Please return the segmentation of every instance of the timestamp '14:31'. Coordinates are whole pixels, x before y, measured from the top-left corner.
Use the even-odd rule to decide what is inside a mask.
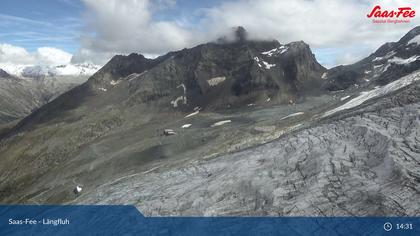
[[[412,223],[397,223],[396,225],[396,229],[399,230],[410,230],[414,228]]]

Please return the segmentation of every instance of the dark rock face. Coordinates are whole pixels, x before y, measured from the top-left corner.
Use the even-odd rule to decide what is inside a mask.
[[[155,65],[154,60],[146,58],[140,54],[133,53],[127,56],[118,55],[113,57],[94,77],[97,78],[102,73],[108,73],[117,78],[120,77],[125,77],[133,73],[140,73],[146,70]]]
[[[326,84],[326,88],[333,91],[338,90],[342,90],[348,88],[352,85],[356,84],[363,85],[361,84],[383,85],[408,74],[416,70],[420,67],[420,38],[418,38],[420,34],[420,27],[416,27],[408,33],[397,42],[393,42],[384,44],[375,52],[368,57],[352,65],[340,66],[333,68],[328,71],[328,83]]]
[[[245,42],[247,40],[248,36],[248,35],[245,29],[241,26],[237,27],[237,28],[235,32],[235,37],[237,42]]]
[[[141,70],[129,71],[135,73],[144,73],[130,79],[130,103],[137,103],[148,102],[166,97],[171,100],[170,104],[175,108],[191,109],[197,106],[208,108],[223,108],[247,105],[244,103],[261,103],[270,98],[276,99],[280,102],[286,102],[296,99],[306,93],[315,92],[322,82],[320,77],[325,70],[315,59],[308,45],[302,42],[298,42],[282,45],[276,41],[259,42],[255,41],[245,41],[243,34],[236,42],[223,44],[210,43],[172,53],[156,59],[143,62]],[[132,61],[129,55],[124,61]],[[106,66],[113,67],[112,61]]]

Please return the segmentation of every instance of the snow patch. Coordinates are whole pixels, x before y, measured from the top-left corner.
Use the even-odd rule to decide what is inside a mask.
[[[327,79],[327,72],[324,72],[321,77],[323,79]]]
[[[420,80],[420,71],[417,71],[409,75],[403,77],[386,85],[382,87],[376,87],[372,90],[363,92],[357,97],[352,99],[343,105],[331,110],[326,112],[323,116],[324,117],[331,115],[337,112],[342,110],[346,110],[360,105],[366,101],[378,97],[383,96],[394,91],[398,90],[411,84],[416,81]]]
[[[208,84],[211,86],[215,86],[225,81],[226,79],[226,77],[224,76],[220,76],[222,77],[216,77],[212,78],[209,80],[207,80]]]
[[[194,112],[189,114],[186,116],[184,117],[186,118],[194,116],[198,114],[199,114],[199,110],[198,110]]]
[[[297,116],[302,115],[305,113],[303,112],[296,112],[298,113],[294,113],[286,116],[280,119],[281,120],[283,120],[288,118]]]
[[[262,54],[270,57],[277,54],[281,54],[285,53],[288,49],[288,47],[287,47],[283,45],[277,48],[272,49],[268,51],[260,53]]]
[[[180,102],[184,102],[182,103],[185,104],[187,103],[185,96],[180,96],[178,97],[174,100],[171,101],[171,106],[172,104],[174,108],[178,107],[178,103]]]
[[[379,76],[388,70],[388,68],[392,65],[389,63],[385,64],[387,65],[382,65],[384,64],[374,66],[374,73],[373,77],[377,77]]]
[[[98,88],[100,91],[107,92],[107,89],[100,87],[102,88]]]
[[[377,57],[372,60],[373,62],[382,60],[384,58],[382,57]]]
[[[254,130],[262,132],[271,132],[275,131],[276,127],[277,126],[272,125],[274,126],[256,126],[254,129]]]
[[[76,186],[74,190],[75,195],[76,194],[78,194],[82,191],[82,187],[80,186]]]
[[[125,78],[126,80],[131,81],[143,75],[148,72],[147,70],[140,73],[141,74],[137,73],[133,73],[129,75]]]
[[[58,66],[55,67],[56,74],[59,75],[92,75],[97,72],[100,68],[100,66],[88,63],[84,63],[82,64],[70,64]]]
[[[277,65],[275,64],[270,64],[265,61],[260,59],[261,58],[255,57],[254,58],[254,59],[257,63],[260,68],[264,67],[260,64],[262,63],[266,69],[270,69],[275,66]]]
[[[258,57],[254,57],[254,61],[256,61],[259,67],[262,68],[262,65],[260,63],[260,59]]]
[[[230,120],[225,120],[217,122],[212,125],[211,126],[211,127],[215,127],[224,125],[225,124],[233,122]]]
[[[185,124],[180,128],[184,128],[183,129],[191,127],[192,124]]]
[[[171,101],[171,105],[172,104],[174,108],[178,107],[178,104],[181,100],[184,105],[187,104],[186,90],[186,86],[183,84],[181,84],[176,87],[177,88],[183,88],[183,95],[176,98],[176,99]]]
[[[346,96],[339,99],[342,101],[343,101],[351,97],[350,96],[349,94],[348,96]]]
[[[395,55],[397,53],[394,51],[390,51],[392,52],[388,52],[384,57],[377,57],[372,60],[372,62],[379,61],[384,59],[388,59]]]
[[[187,93],[186,87],[183,83],[179,85],[178,84],[177,88],[183,88],[183,91],[185,97],[186,95],[186,91]]]
[[[110,84],[113,86],[117,85],[122,81],[118,80],[118,81],[113,80],[109,82],[111,83]]]
[[[408,44],[406,45],[414,44],[419,45],[420,43],[420,35],[418,35],[412,39],[406,43]]]
[[[392,52],[388,52],[385,56],[386,59],[388,59],[395,55],[397,53],[394,51],[390,51]]]
[[[266,69],[271,69],[271,68],[276,66],[276,64],[270,64],[264,61],[263,62],[263,63]]]
[[[382,73],[386,72],[391,65],[392,64],[388,64],[382,69]]]
[[[129,81],[131,81],[141,75],[137,73],[134,73],[129,75],[125,78]]]
[[[413,62],[414,62],[420,58],[420,56],[416,55],[417,56],[413,56],[409,58],[405,59],[397,57],[395,57],[391,59],[388,60],[388,62],[401,65],[409,64]]]

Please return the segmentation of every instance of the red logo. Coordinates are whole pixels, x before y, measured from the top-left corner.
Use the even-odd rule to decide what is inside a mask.
[[[369,18],[374,18],[372,23],[409,23],[411,18],[415,17],[415,10],[410,7],[399,7],[398,10],[382,10],[380,5],[376,5],[372,10],[367,16]]]

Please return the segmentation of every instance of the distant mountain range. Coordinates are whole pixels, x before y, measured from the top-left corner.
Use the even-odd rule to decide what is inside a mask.
[[[420,210],[420,201],[418,196],[420,151],[418,145],[420,101],[420,27],[415,27],[398,42],[385,44],[370,56],[352,65],[340,66],[328,70],[319,64],[307,44],[302,41],[282,44],[277,41],[249,41],[243,28],[238,28],[234,41],[224,39],[169,53],[154,59],[148,59],[139,54],[117,55],[85,82],[49,101],[15,124],[0,127],[0,203],[61,204],[134,204],[147,215],[230,215],[315,216],[416,215]],[[84,190],[75,194],[73,190],[78,187]]]
[[[80,64],[70,64],[55,66],[26,65],[4,64],[0,64],[0,67],[8,73],[17,77],[38,78],[46,77],[51,76],[90,76],[100,69],[100,66],[89,63],[84,63]]]
[[[35,110],[53,99],[59,95],[78,85],[83,83],[100,68],[91,64],[81,64],[75,65],[69,64],[60,66],[22,66],[10,65],[6,66],[8,72],[0,68],[0,125],[20,119],[26,116]]]

